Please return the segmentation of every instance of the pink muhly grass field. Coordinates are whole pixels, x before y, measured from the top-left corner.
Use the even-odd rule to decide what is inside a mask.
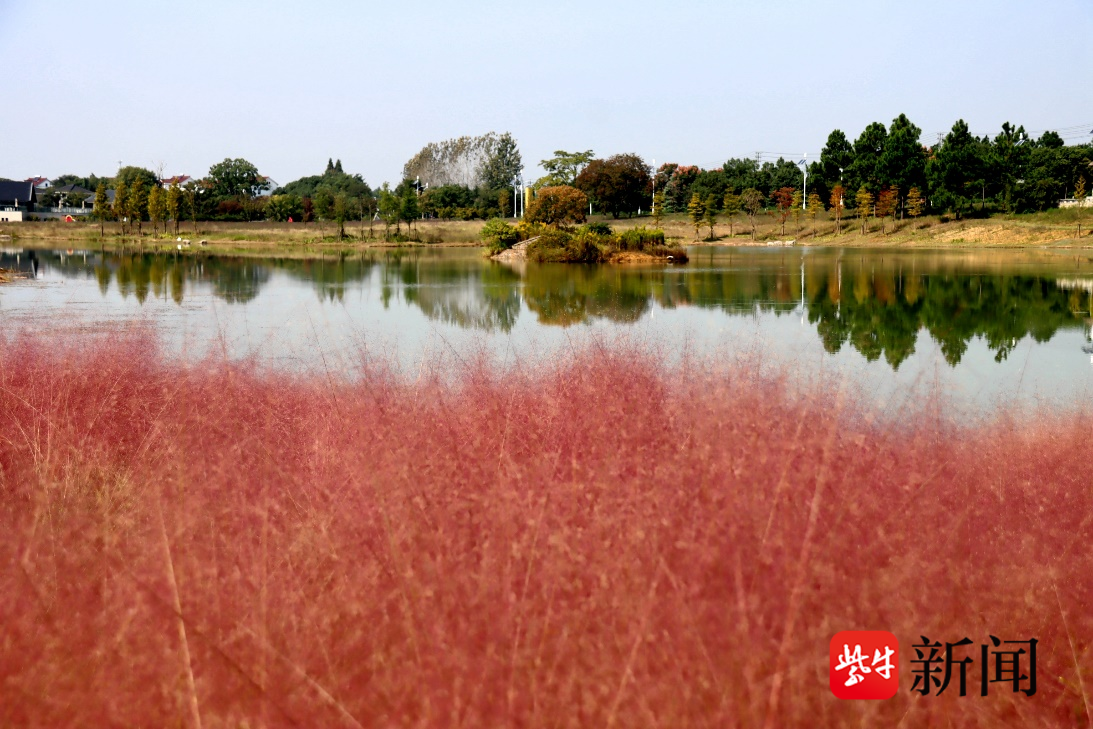
[[[0,341],[0,720],[3,726],[556,726],[561,727],[1088,726],[1093,685],[1093,510],[1087,413],[1046,415],[962,429],[913,413],[896,427],[875,425],[837,391],[797,398],[746,366],[665,365],[622,347],[591,347],[550,363],[504,372],[481,360],[452,377],[405,378],[372,368],[353,382],[214,361],[183,367],[160,355],[151,336],[136,334],[75,344],[17,336]],[[977,664],[969,675],[969,697],[912,695],[911,644],[922,634],[941,641],[1038,638],[1037,695],[1013,694],[1001,683],[980,699]],[[900,692],[888,701],[839,701],[828,690],[827,646],[835,631],[856,629],[892,630],[901,640]]]

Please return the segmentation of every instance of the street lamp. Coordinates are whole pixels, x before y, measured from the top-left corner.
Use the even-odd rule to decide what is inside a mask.
[[[802,159],[797,163],[802,169],[804,182],[803,186],[802,201],[802,209],[807,211],[807,179],[808,175],[807,164],[807,153],[805,153]]]

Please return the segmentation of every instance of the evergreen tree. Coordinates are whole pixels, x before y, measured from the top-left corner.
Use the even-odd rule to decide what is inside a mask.
[[[966,123],[959,119],[945,138],[934,158],[928,166],[928,173],[931,179],[932,198],[937,199],[941,206],[951,210],[960,217],[968,210],[971,197],[974,195],[977,184],[982,178],[982,164],[979,142],[972,136]]]
[[[920,142],[921,130],[902,114],[892,122],[879,163],[880,180],[883,185],[890,186],[903,190],[908,190],[912,187],[921,187],[925,185],[926,154]]]
[[[709,236],[708,240],[714,240],[715,225],[717,220],[717,201],[714,195],[710,193],[704,202],[704,219],[709,228]]]
[[[854,144],[853,152],[854,158],[850,166],[848,177],[851,189],[864,187],[871,193],[878,193],[882,185],[883,169],[881,161],[888,135],[887,130],[884,125],[878,122],[874,122],[867,126]]]
[[[92,214],[94,218],[100,222],[100,238],[104,237],[104,221],[113,217],[113,211],[110,205],[105,183],[101,182],[97,185]]]
[[[138,237],[142,235],[142,223],[148,207],[148,193],[143,178],[137,176],[134,180],[130,189],[126,207],[131,223],[136,221],[138,229]]]
[[[692,196],[688,205],[688,211],[690,219],[694,227],[694,239],[698,241],[698,235],[705,213],[705,207],[699,194],[695,193]]]
[[[148,209],[149,217],[153,225],[153,236],[158,235],[158,229],[160,221],[165,221],[167,213],[166,206],[165,192],[159,184],[153,186],[148,196]]]

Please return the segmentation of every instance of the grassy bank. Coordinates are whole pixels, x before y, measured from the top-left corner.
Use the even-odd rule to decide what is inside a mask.
[[[836,224],[825,211],[814,219],[802,217],[799,227],[791,217],[783,228],[767,214],[758,218],[754,238],[747,217],[741,216],[731,224],[722,218],[710,238],[708,225],[701,228],[696,242],[694,227],[685,215],[668,215],[661,222],[668,244],[763,245],[768,240],[796,240],[799,245],[878,247],[1091,247],[1089,212],[1071,208],[1017,216],[1000,216],[954,220],[937,216],[891,221],[868,220],[864,234],[859,220],[844,218],[839,234],[835,232]],[[385,242],[383,225],[348,225],[346,238],[339,238],[333,224],[243,223],[200,222],[183,224],[179,234],[196,245],[206,239],[208,253],[302,255],[396,245],[433,245],[478,246],[484,221],[445,221],[429,220],[416,223],[409,240],[398,244]],[[12,244],[31,247],[84,247],[174,249],[177,243],[174,231],[158,236],[122,236],[116,224],[108,224],[103,238],[97,224],[81,223],[38,222],[0,225],[0,235],[12,235]],[[617,232],[653,225],[648,215],[617,220],[595,215],[591,222],[606,222]],[[1078,215],[1083,215],[1083,236],[1077,238]]]
[[[714,371],[693,364],[669,367],[626,348],[597,347],[551,363],[500,371],[472,359],[454,381],[423,372],[408,381],[371,367],[355,382],[335,382],[322,373],[289,377],[213,360],[188,368],[169,363],[140,335],[75,344],[31,334],[0,340],[0,620],[0,723],[11,726],[118,725],[290,726],[1001,726],[1061,727],[1088,724],[1093,666],[1093,564],[1086,411],[958,428],[924,410],[906,414],[897,429],[880,429],[835,391],[795,399],[777,382],[737,365]],[[1030,698],[994,683],[988,698],[911,695],[910,644],[924,634],[937,641],[1038,638],[1038,693]],[[888,702],[838,701],[828,692],[827,642],[843,629],[886,629],[900,637],[901,691]]]

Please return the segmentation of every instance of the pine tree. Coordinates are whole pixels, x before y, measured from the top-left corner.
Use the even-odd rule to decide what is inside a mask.
[[[688,212],[695,231],[694,238],[697,242],[699,230],[703,221],[705,210],[701,197],[698,193],[694,193],[688,205]]]

